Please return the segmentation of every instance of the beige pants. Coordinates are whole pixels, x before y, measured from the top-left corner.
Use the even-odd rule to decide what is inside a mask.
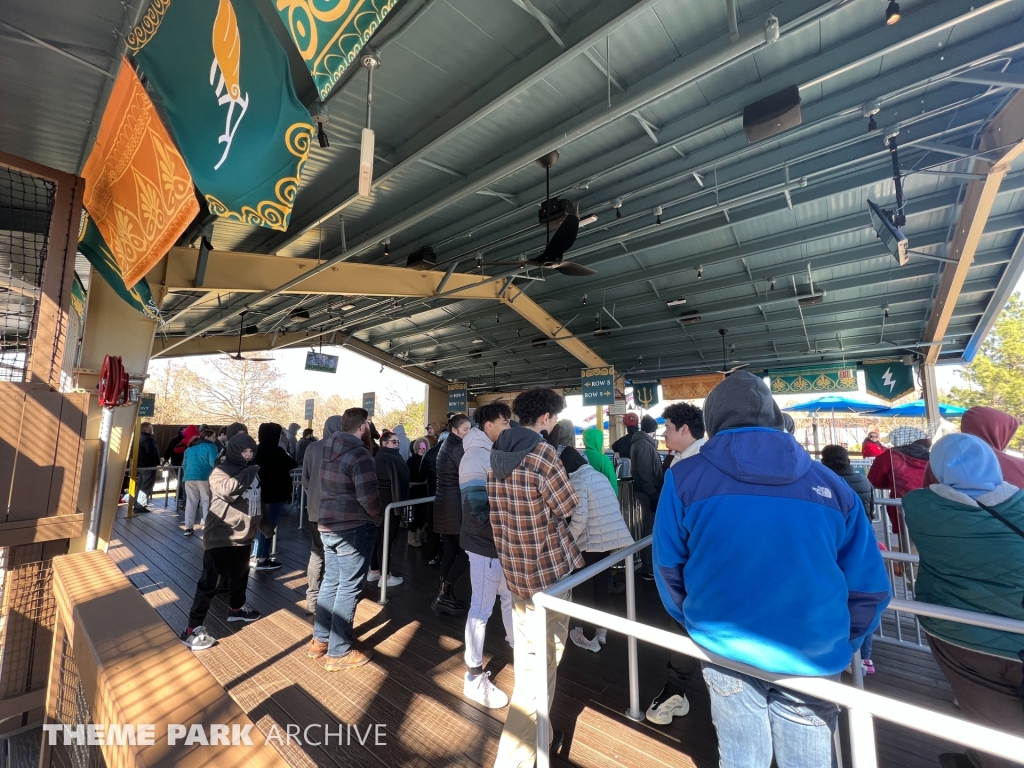
[[[541,650],[535,647],[537,612],[532,602],[512,594],[512,616],[514,632],[514,653],[515,685],[503,731],[499,743],[494,768],[533,768],[536,760],[536,690],[535,683]],[[562,658],[569,629],[569,616],[548,610],[546,614],[546,633],[549,713],[554,698],[558,664]],[[571,600],[571,592],[565,595],[565,599]]]

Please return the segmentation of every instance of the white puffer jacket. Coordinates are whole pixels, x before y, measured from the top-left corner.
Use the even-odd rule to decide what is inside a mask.
[[[584,465],[570,475],[570,481],[580,501],[570,520],[570,530],[580,550],[594,552],[609,552],[633,543],[633,539],[622,517],[619,502],[607,477],[589,465]]]

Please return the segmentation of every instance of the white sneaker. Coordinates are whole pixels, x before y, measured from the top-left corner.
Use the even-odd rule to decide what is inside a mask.
[[[601,649],[601,645],[596,639],[592,640],[587,639],[581,627],[575,627],[569,634],[571,641],[577,646],[593,652],[599,652]]]
[[[664,691],[654,699],[646,713],[646,719],[652,723],[660,725],[669,725],[674,717],[681,717],[688,714],[690,707],[688,700],[685,695],[674,694],[663,700]]]
[[[392,574],[388,574],[387,581],[387,586],[390,587],[401,585],[404,581],[403,577],[397,576]],[[378,577],[379,580],[379,574]]]
[[[490,672],[484,672],[474,677],[467,672],[464,678],[464,696],[490,709],[499,709],[508,705],[509,701],[508,696],[490,681]]]
[[[367,582],[374,583],[379,581],[381,575],[380,571],[369,570],[366,578]]]
[[[602,646],[606,645],[607,641],[607,628],[597,628],[596,633],[595,640]]]
[[[179,636],[186,646],[195,651],[205,650],[215,645],[217,641],[210,635],[204,626],[197,626],[190,632],[186,629]]]

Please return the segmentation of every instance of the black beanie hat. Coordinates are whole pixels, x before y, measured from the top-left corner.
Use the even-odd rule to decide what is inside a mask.
[[[657,432],[658,426],[656,419],[648,415],[644,415],[641,420],[641,430],[646,433],[653,433]]]

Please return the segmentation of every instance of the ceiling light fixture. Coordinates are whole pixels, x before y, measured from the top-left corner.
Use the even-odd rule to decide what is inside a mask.
[[[340,307],[341,311],[350,311],[356,308],[354,304],[345,304]]]
[[[703,273],[703,266],[701,265],[698,269],[697,274],[697,278],[698,280],[702,279]]]
[[[582,298],[583,300],[583,304],[585,307],[587,303],[587,299],[588,295],[585,293]]]
[[[670,307],[680,306],[681,305],[686,304],[687,300],[684,298],[678,298],[667,302],[667,306]]]
[[[615,209],[616,213],[616,219],[619,220],[622,218],[622,213],[621,209],[623,204],[622,198],[616,198],[612,204],[613,209]]]
[[[383,254],[386,258],[390,255],[389,248],[390,242],[390,238],[388,238],[383,241],[384,245],[384,250]]]
[[[777,279],[773,278],[770,281],[769,286],[769,290],[774,290],[776,285],[776,280]]]
[[[653,211],[656,217],[655,225],[661,225],[662,221],[661,222],[661,217],[663,210],[661,206],[657,206]]]
[[[885,13],[886,23],[887,25],[891,26],[897,23],[901,18],[900,8],[898,3],[894,0],[890,0]]]
[[[320,101],[316,101],[309,107],[309,111],[317,126],[317,136],[320,148],[328,148],[329,144],[328,137],[324,128],[329,121],[329,115],[327,105]]]
[[[594,223],[598,220],[598,216],[596,214],[592,214],[580,219],[578,226],[581,228],[589,224]]]
[[[482,338],[474,338],[470,343],[477,344],[485,343],[485,340]]]

